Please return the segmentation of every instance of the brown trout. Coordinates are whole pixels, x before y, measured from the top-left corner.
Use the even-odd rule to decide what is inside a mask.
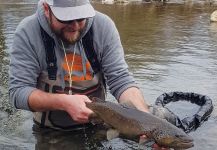
[[[100,119],[105,123],[109,125],[113,128],[119,131],[120,134],[127,138],[137,138],[141,136],[141,135],[145,135],[149,138],[147,139],[152,139],[160,146],[168,148],[181,149],[186,149],[194,146],[193,141],[193,139],[183,131],[170,123],[153,115],[136,109],[131,107],[106,101],[107,102],[100,101],[95,99],[95,101],[90,103],[86,103],[87,107],[93,111],[94,113],[92,116],[96,117]],[[91,121],[91,117],[90,115],[90,119]]]

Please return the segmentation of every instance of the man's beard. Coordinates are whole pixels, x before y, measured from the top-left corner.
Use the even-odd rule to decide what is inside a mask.
[[[70,30],[72,29],[70,29],[66,27],[59,30],[56,30],[52,25],[52,23],[51,25],[50,23],[51,29],[55,34],[55,35],[61,39],[64,43],[69,44],[75,44],[80,38],[81,34],[83,30],[78,30],[74,33],[71,33],[74,35],[70,35],[70,32],[74,32]]]

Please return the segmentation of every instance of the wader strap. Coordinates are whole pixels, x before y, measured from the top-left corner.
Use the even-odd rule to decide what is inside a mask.
[[[84,37],[83,36],[82,41],[85,53],[87,58],[90,63],[93,70],[95,74],[99,72],[101,70],[101,66],[98,59],[97,60],[97,55],[95,49],[94,50],[93,39],[93,28],[91,25],[91,27]],[[104,77],[102,74],[103,78],[102,79],[105,90],[106,88],[106,82]]]
[[[46,113],[47,112],[42,112],[41,120],[40,127],[43,128],[45,127]],[[45,92],[49,92],[49,84],[45,84],[45,89],[44,87],[45,91]]]
[[[94,72],[95,73],[99,72],[100,70],[100,64],[97,58],[97,55],[94,48],[93,43],[93,32],[92,25],[91,27],[84,37],[83,36],[82,41],[84,48],[85,53],[88,60],[89,61]]]
[[[42,128],[46,127],[45,126],[46,112],[42,112],[42,114],[40,126]]]
[[[57,61],[54,47],[55,45],[54,39],[49,36],[40,25],[41,30],[41,34],[45,49],[46,53],[46,56],[47,68],[49,80],[56,80],[57,68]]]

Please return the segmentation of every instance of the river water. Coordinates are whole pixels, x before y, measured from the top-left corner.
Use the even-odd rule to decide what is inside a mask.
[[[216,141],[217,137],[217,109],[216,111],[217,100],[217,23],[210,23],[209,19],[211,14],[217,7],[212,5],[208,5],[191,3],[187,4],[179,3],[158,4],[144,3],[136,3],[125,5],[103,5],[98,3],[94,3],[94,7],[98,10],[108,14],[115,22],[119,31],[125,51],[126,59],[129,67],[149,104],[153,104],[156,98],[165,92],[181,91],[184,92],[193,92],[209,96],[213,101],[214,109],[211,116],[208,121],[204,122],[197,130],[190,133],[194,140],[195,146],[191,149],[200,150],[211,150],[216,149],[217,145]],[[38,134],[33,133],[32,128],[33,123],[31,113],[27,111],[17,111],[8,103],[8,76],[9,50],[13,39],[13,35],[17,25],[25,16],[35,13],[37,0],[16,1],[0,0],[0,99],[0,149],[12,150],[16,149],[23,150],[36,149],[43,150],[47,149],[54,150],[65,149],[63,150],[92,149],[126,149],[124,150],[138,149],[138,144],[134,142],[118,138],[110,141],[107,141],[94,131],[83,130],[75,132],[63,133],[45,131]],[[194,115],[199,107],[187,102],[185,103],[172,103],[171,109],[179,115],[184,116]],[[112,96],[108,94],[108,99],[113,100]]]

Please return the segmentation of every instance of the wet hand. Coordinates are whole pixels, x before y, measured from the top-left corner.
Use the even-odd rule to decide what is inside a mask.
[[[93,113],[89,108],[87,108],[85,103],[87,102],[91,102],[91,101],[87,96],[83,95],[64,95],[65,101],[65,111],[71,116],[74,121],[81,123],[87,123],[88,121],[88,119],[89,115]]]
[[[169,148],[164,148],[159,146],[155,143],[152,145],[152,149],[155,150],[169,150]],[[145,143],[147,140],[148,142],[148,139],[146,135],[142,135],[141,137],[140,135],[140,142]]]
[[[169,148],[165,148],[161,147],[156,144],[153,144],[152,148],[155,150],[169,150]]]

